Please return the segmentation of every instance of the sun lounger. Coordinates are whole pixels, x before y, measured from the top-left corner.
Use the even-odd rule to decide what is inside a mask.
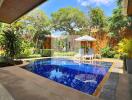
[[[91,61],[94,57],[94,52],[92,48],[89,48],[88,53],[86,55],[82,56],[87,59],[88,57]]]

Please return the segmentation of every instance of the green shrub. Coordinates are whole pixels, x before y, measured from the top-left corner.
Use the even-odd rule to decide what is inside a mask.
[[[132,39],[124,39],[122,40],[118,43],[118,46],[117,51],[120,55],[121,53],[121,56],[127,56],[128,58],[132,58]]]
[[[53,49],[40,49],[39,52],[42,57],[51,57],[52,56],[54,52],[53,53]]]
[[[23,63],[23,61],[19,60],[14,60],[8,57],[0,57],[0,68],[3,67],[9,66],[18,65]]]
[[[28,57],[33,54],[32,50],[33,51],[30,45],[30,42],[28,41],[23,40],[21,44],[21,51],[19,56],[17,57],[19,58],[23,58]]]
[[[112,58],[114,58],[114,56],[116,53],[111,47],[107,46],[106,47],[101,49],[101,53],[103,57]]]
[[[37,58],[42,56],[39,54],[33,54],[28,57],[30,58]]]
[[[5,51],[5,56],[12,58],[18,57],[16,56],[19,55],[21,50],[21,41],[20,34],[16,33],[17,32],[11,29],[5,29],[7,30],[3,31],[3,34],[1,34],[3,38],[3,41],[1,45],[2,45]]]
[[[21,51],[21,54],[17,57],[20,58],[26,58],[30,56],[31,54],[32,56],[32,52],[31,49],[25,49],[25,51],[24,49],[22,53]]]
[[[113,55],[115,56],[113,57],[118,59],[121,58],[121,55],[117,53],[118,54]]]
[[[54,56],[74,56],[75,54],[75,52],[56,52],[55,51]]]

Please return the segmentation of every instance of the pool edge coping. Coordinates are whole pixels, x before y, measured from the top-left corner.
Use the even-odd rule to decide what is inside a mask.
[[[99,97],[101,93],[101,91],[103,88],[105,84],[109,78],[110,75],[112,71],[115,66],[115,61],[109,61],[101,59],[94,59],[94,61],[107,62],[113,63],[112,64],[112,65],[104,77],[99,84],[95,90],[93,94],[91,94],[92,96]],[[44,57],[46,58],[35,59],[37,60],[51,58],[63,58],[61,57]],[[82,60],[81,59],[82,63],[87,63],[85,64],[89,63],[87,61],[89,61],[91,60]],[[75,60],[78,61],[78,60],[73,58],[63,57],[71,60]],[[24,67],[23,65],[21,68]],[[87,62],[83,62],[84,61],[86,61]],[[84,94],[88,95],[85,93],[84,93]],[[33,60],[35,60],[34,58]],[[29,63],[28,62],[28,64],[29,64]],[[89,95],[90,95],[90,94],[89,93]]]
[[[105,84],[108,80],[112,71],[115,66],[115,64],[116,62],[113,61],[109,61],[110,62],[112,63],[112,65],[109,70],[106,74],[95,90],[95,92],[92,94],[93,96],[99,97],[101,93],[101,91],[103,88]],[[105,60],[102,60],[105,61]],[[108,61],[107,62],[108,62]]]

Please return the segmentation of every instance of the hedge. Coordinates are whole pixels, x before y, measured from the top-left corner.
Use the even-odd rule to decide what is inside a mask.
[[[52,56],[54,52],[53,49],[41,49],[40,48],[39,53],[42,57],[51,57]]]

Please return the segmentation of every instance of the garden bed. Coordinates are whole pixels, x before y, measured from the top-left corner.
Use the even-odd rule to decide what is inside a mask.
[[[0,57],[0,68],[3,67],[11,66],[23,64],[23,61],[19,60],[15,60],[15,61],[11,59],[3,57]]]

